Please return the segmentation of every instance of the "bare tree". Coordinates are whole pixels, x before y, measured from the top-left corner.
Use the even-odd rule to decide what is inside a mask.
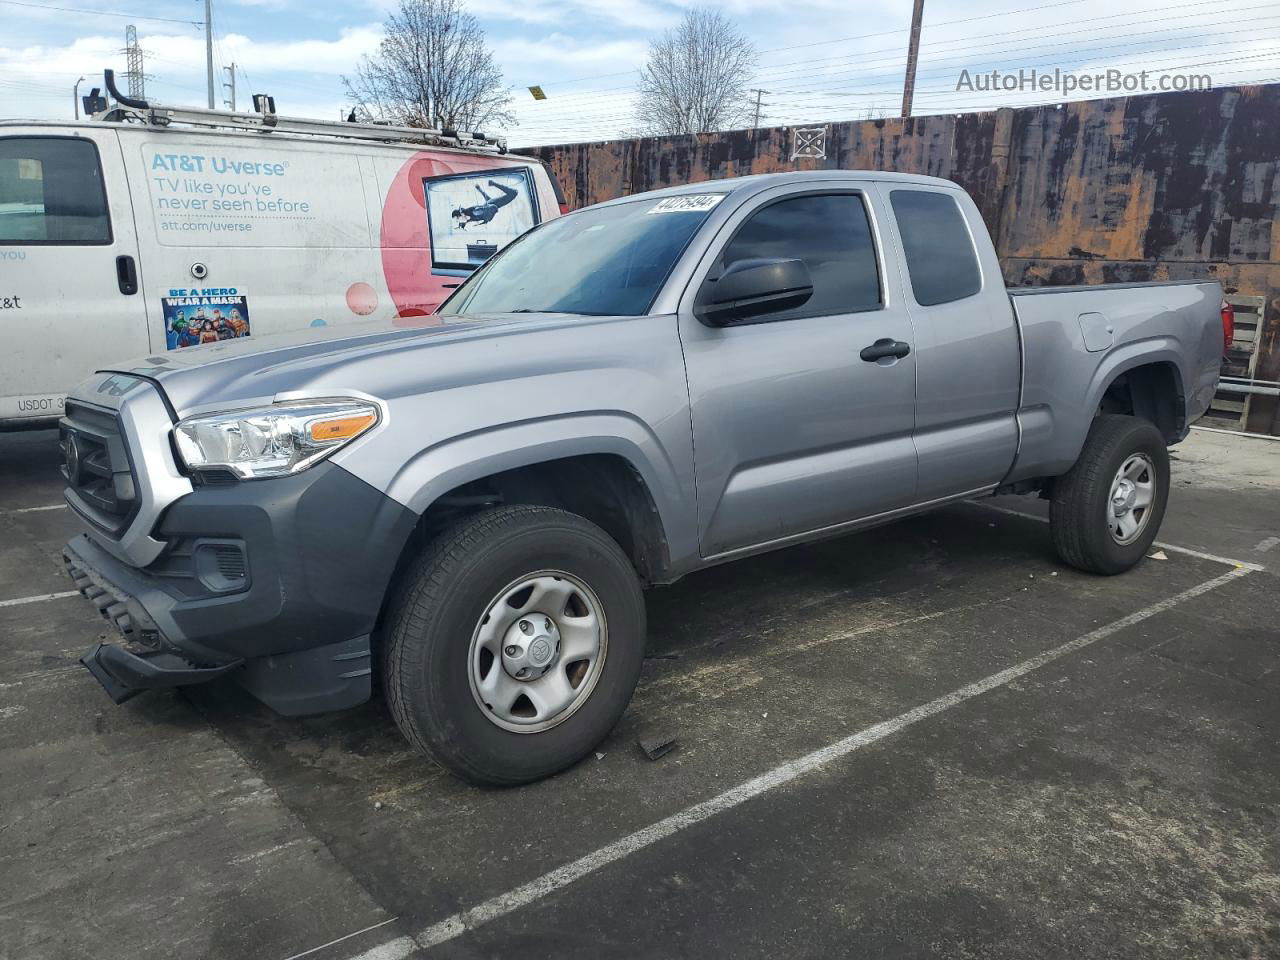
[[[694,9],[687,11],[681,23],[650,44],[648,64],[641,70],[636,113],[639,126],[650,135],[693,133],[749,126],[752,112],[746,87],[754,73],[757,55],[753,45],[731,20],[717,10]]]
[[[515,119],[509,108],[511,98],[500,70],[485,42],[485,34],[478,22],[457,0],[400,0],[398,8],[389,14],[384,25],[385,35],[375,56],[365,56],[352,77],[342,77],[348,96],[355,102],[354,115],[363,120],[385,120],[404,125],[473,131],[512,125]]]

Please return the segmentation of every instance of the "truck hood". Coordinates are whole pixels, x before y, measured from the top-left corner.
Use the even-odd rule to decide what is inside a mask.
[[[422,389],[434,379],[462,373],[441,348],[492,338],[524,337],[545,330],[627,319],[564,314],[498,314],[452,318],[430,326],[408,329],[381,323],[342,328],[306,329],[283,334],[226,341],[142,358],[105,372],[133,373],[159,382],[180,417],[196,411],[267,401],[281,393],[347,391],[383,396],[405,381],[404,370],[417,371],[411,379]]]

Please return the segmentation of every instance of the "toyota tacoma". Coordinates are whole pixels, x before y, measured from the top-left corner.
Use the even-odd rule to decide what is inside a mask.
[[[925,177],[848,170],[743,177],[624,197],[541,224],[497,254],[452,293],[429,328],[220,344],[103,370],[71,394],[61,426],[68,500],[84,528],[64,549],[70,577],[122,635],[82,658],[113,699],[230,676],[283,715],[339,710],[368,700],[376,682],[407,740],[457,774],[481,784],[516,784],[549,775],[584,757],[618,722],[638,681],[646,634],[643,589],[709,566],[999,492],[1037,492],[1051,501],[1052,539],[1063,561],[1086,572],[1116,575],[1140,561],[1156,536],[1170,491],[1167,447],[1181,440],[1212,399],[1231,320],[1214,281],[1009,289],[975,203],[953,183]]]

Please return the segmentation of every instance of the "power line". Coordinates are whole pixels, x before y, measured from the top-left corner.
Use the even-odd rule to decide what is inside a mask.
[[[1040,106],[1078,102],[1098,98],[1085,96],[1071,100],[1040,99],[1010,103],[1006,101],[998,102],[954,104],[932,104],[927,107],[928,112],[920,115],[931,115],[994,110],[1002,106]],[[1154,72],[1163,73],[1186,68],[1213,66],[1274,58],[1280,58],[1280,47],[1266,52],[1238,57],[1207,60],[1161,66]],[[540,140],[549,135],[567,136],[572,139],[552,142],[583,142],[572,140],[582,129],[581,125],[557,124],[535,136]],[[612,122],[624,122],[630,118],[615,115],[608,117],[599,117],[587,122],[603,126]],[[834,108],[844,115],[843,120],[851,110],[863,109],[851,106]],[[1246,73],[1259,67],[1228,70],[1229,75]],[[834,122],[834,120],[817,120],[810,112],[803,122]],[[598,133],[594,136],[587,136],[587,140],[612,139]],[[1249,80],[1253,83],[1271,82],[1273,78]],[[957,91],[928,91],[932,93],[945,93],[955,95]],[[1273,66],[1263,66],[1263,70],[1272,71]],[[1155,90],[1144,93],[1176,92]],[[1239,85],[1246,81],[1236,81],[1233,85]],[[793,104],[784,104],[779,107],[784,108]],[[999,96],[998,91],[990,96]]]
[[[1073,60],[1090,59],[1100,50],[1115,49],[1129,49],[1151,41],[1137,43],[1078,48],[1074,50],[1027,58],[1020,58],[1017,62],[1018,68],[1034,66],[1048,60],[1055,62],[1064,67]],[[1219,46],[1233,46],[1239,44],[1238,39],[1213,43],[1196,43],[1179,46],[1158,48],[1144,51],[1144,55],[1157,55],[1182,50],[1196,50]],[[822,79],[823,84],[833,81],[838,83],[846,76],[867,76],[874,78],[897,76],[881,70],[870,74],[831,75]],[[943,61],[925,71],[921,75],[952,73],[955,67],[942,65],[947,61]],[[814,86],[810,85],[775,91],[780,94],[818,92]],[[972,67],[970,74],[987,72],[977,68],[987,66],[992,60],[966,60]],[[1260,36],[1263,32],[1254,26],[1236,31],[1227,31],[1222,34],[1248,33],[1252,36]],[[833,92],[829,95],[864,95],[894,92],[866,90],[839,94]],[[1116,62],[1109,60],[1098,67],[1114,66]],[[1280,16],[1258,19],[1255,24],[1262,20],[1280,20]],[[999,55],[1002,61],[1008,58],[1002,50]],[[1136,63],[1142,60],[1127,60],[1120,63]],[[1057,43],[1044,46],[1059,46]]]
[[[1210,45],[1189,45],[1144,52],[1148,54],[1135,59],[1119,60],[1111,60],[1097,66],[1094,72],[1116,67],[1143,64],[1148,65],[1151,70],[1157,72],[1167,72],[1184,67],[1234,61],[1230,60],[1218,60],[1204,61],[1200,64],[1182,64],[1170,66],[1158,66],[1169,61],[1158,61],[1152,62],[1147,55],[1157,55],[1185,50],[1198,50]],[[807,93],[824,96],[856,96],[889,95],[895,91],[889,90],[865,90],[840,93],[836,91],[825,92],[807,88],[797,88],[779,93]],[[955,93],[955,88],[944,88],[938,87],[918,91],[920,96]],[[1019,68],[1034,66],[1038,62],[1034,59],[1019,63]],[[1088,60],[1087,51],[1082,51],[1077,59]],[[1077,71],[1065,68],[1064,73],[1073,73]],[[1214,44],[1214,46],[1234,45],[1234,42],[1226,44]],[[988,71],[973,71],[981,76]],[[1249,32],[1259,35],[1257,31]]]
[[[1092,44],[1088,41],[1072,50],[1052,54],[1050,58],[1069,62],[1073,57],[1084,58],[1103,50],[1125,49],[1150,44],[1162,44],[1192,37],[1184,35],[1189,31],[1238,22],[1238,18],[1179,27],[1162,27],[1155,30],[1123,34],[1113,34],[1113,38],[1138,37],[1150,38],[1133,43],[1107,44]],[[1003,39],[996,42],[948,51],[949,59],[935,60],[933,65],[921,71],[921,76],[931,76],[950,71],[943,64],[963,62],[976,69],[992,61],[997,54],[1004,60],[1012,52]],[[878,63],[897,63],[901,51],[894,51],[892,57],[885,60],[868,60],[860,57],[860,66],[853,71],[826,75],[811,84],[804,84],[786,89],[774,89],[774,93],[782,95],[808,92],[823,86],[853,81],[859,78],[890,80],[902,75],[895,70],[869,71],[865,68]],[[596,115],[589,112],[592,108],[582,106],[587,99],[600,99],[603,95],[573,95],[572,103],[560,104],[561,110],[542,112],[528,118],[531,122],[576,119],[589,121]],[[1027,47],[1024,40],[1017,49],[1024,53],[1053,49],[1081,43],[1078,39]],[[1257,33],[1258,19],[1253,19],[1253,27],[1235,31],[1216,31],[1200,35],[1219,36],[1228,33]],[[1236,14],[1251,9],[1275,9],[1270,5],[1215,11]],[[894,95],[894,90],[864,90],[865,95]],[[1157,48],[1147,51],[1152,55],[1188,47]],[[1037,59],[1019,58],[1019,65],[1032,65]],[[756,77],[778,80],[766,71]],[[1190,46],[1220,46],[1225,44],[1211,43]],[[622,98],[611,94],[608,99],[615,101]],[[1097,28],[1091,28],[1077,33],[1090,32]],[[1268,17],[1260,20],[1274,20],[1280,18]],[[1070,35],[1057,32],[1054,36]],[[1161,37],[1156,34],[1176,34]],[[989,59],[977,59],[985,54]]]
[[[1031,7],[1026,7],[948,21],[943,21],[929,25],[933,28],[998,18],[1087,2],[1089,0],[1058,0],[1058,2],[1043,4]],[[797,44],[762,50],[760,54],[766,54],[862,39],[886,36],[909,32],[909,28],[901,28],[891,30],[802,44]],[[590,80],[621,76],[636,72],[641,68],[636,67],[628,70],[573,78],[540,84],[545,87],[556,87]]]
[[[895,47],[868,51],[822,60],[803,60],[773,65],[757,72],[755,79],[772,82],[784,76],[810,73],[816,63],[856,61],[860,64],[858,72],[869,63],[899,63],[901,55],[900,49]],[[1200,17],[1230,13],[1237,14],[1260,9],[1274,9],[1273,3],[1226,9],[1216,0],[1196,0],[1193,2],[1166,7],[1163,12],[1208,6],[1215,8],[1201,13],[1164,18],[1164,22],[1185,21]],[[1041,25],[1006,32],[997,40],[977,45],[942,51],[947,56],[971,50],[989,50],[994,44],[1019,46],[1027,40],[1011,40],[1018,34],[1039,33],[1078,23],[1074,20]],[[1187,30],[1237,22],[1233,18],[1209,23],[1191,24],[1184,27],[1161,27],[1118,36],[1138,36]],[[572,98],[574,103],[606,96],[614,92],[634,90],[629,85],[566,95],[565,99]],[[921,48],[934,52],[938,48],[983,38],[981,34],[922,43]],[[1052,36],[1075,36],[1109,30],[1116,26],[1125,27],[1137,24],[1118,24],[1110,26],[1090,26],[1072,31],[1055,31]],[[1134,17],[1145,18],[1150,15],[1145,10],[1094,18],[1094,22]],[[891,55],[888,60],[867,61],[866,57],[882,53]],[[777,68],[802,64],[801,70],[781,71]],[[1079,41],[1070,41],[1065,43],[1043,44],[1039,46],[1064,46]]]
[[[175,23],[193,26],[199,26],[199,22],[179,19],[156,17],[141,14],[47,5],[40,3],[28,2],[28,0],[0,0],[2,4],[59,12],[69,12],[155,22]]]

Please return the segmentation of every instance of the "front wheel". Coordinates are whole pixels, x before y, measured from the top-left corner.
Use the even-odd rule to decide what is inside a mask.
[[[548,776],[580,760],[613,728],[630,699],[641,669],[645,636],[645,611],[639,581],[625,553],[603,530],[579,516],[556,509],[524,505],[493,508],[467,518],[432,542],[402,581],[383,636],[384,685],[388,703],[399,728],[410,742],[462,778],[488,785],[515,785]]]
[[[1146,554],[1156,537],[1166,509],[1170,474],[1168,453],[1163,435],[1151,422],[1131,416],[1103,415],[1094,419],[1081,454],[1073,468],[1054,482],[1051,506],[1051,529],[1056,550],[1064,562],[1087,572],[1111,575],[1130,569]]]

